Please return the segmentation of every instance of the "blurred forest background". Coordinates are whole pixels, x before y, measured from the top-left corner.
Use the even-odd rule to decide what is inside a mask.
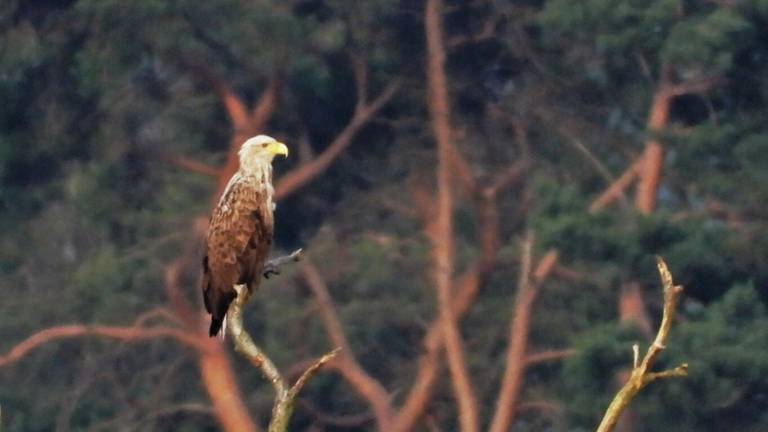
[[[292,377],[318,355],[338,345],[345,350],[303,391],[291,431],[586,431],[594,428],[632,363],[632,342],[647,347],[658,321],[662,297],[653,255],[662,255],[686,290],[679,317],[658,368],[689,362],[690,377],[656,383],[641,393],[619,427],[623,431],[768,431],[768,1],[764,0],[210,0],[4,0],[0,1],[0,401],[4,431],[263,431],[274,393],[256,369],[217,339],[208,339],[199,290],[200,240],[216,197],[236,167],[235,151],[246,137],[265,132],[289,144],[292,157],[275,161],[277,196],[275,255],[304,246],[307,259],[265,282],[246,310],[246,326],[286,374]]]

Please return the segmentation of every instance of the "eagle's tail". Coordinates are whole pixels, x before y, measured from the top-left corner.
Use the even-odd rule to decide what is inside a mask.
[[[209,336],[212,337],[216,336],[222,328],[226,319],[226,314],[223,318],[219,318],[212,316],[211,322],[209,330]],[[221,337],[224,338],[225,331],[221,331]]]
[[[232,301],[236,298],[237,294],[235,290],[225,291],[211,287],[203,292],[207,308],[210,307],[209,311],[211,314],[211,321],[209,329],[209,336],[212,337],[216,336],[225,325],[227,311]]]

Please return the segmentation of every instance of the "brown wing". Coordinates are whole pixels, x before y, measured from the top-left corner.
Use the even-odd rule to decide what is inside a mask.
[[[211,336],[217,334],[229,306],[236,296],[234,284],[247,284],[252,291],[259,283],[262,268],[271,244],[273,227],[272,214],[264,194],[260,189],[235,175],[212,215],[207,235],[203,260],[203,296],[206,309],[212,316],[210,332]]]

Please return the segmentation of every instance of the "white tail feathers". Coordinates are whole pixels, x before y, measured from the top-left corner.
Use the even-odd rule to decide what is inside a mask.
[[[224,341],[226,337],[227,327],[227,315],[225,314],[222,320],[222,325],[218,335],[221,340]]]

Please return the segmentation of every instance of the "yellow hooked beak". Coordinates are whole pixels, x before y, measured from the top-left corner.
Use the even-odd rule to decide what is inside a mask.
[[[266,149],[268,152],[274,155],[282,155],[287,157],[289,153],[288,148],[284,143],[276,141],[269,143]]]

